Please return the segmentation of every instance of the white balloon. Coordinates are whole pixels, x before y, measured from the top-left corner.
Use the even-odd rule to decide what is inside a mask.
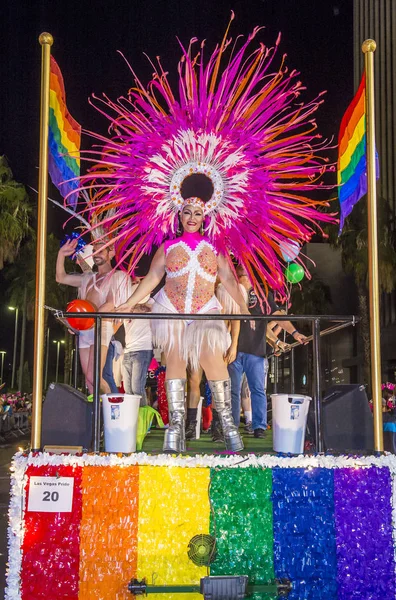
[[[283,259],[287,262],[292,262],[299,254],[300,250],[300,246],[297,242],[290,240],[286,241],[282,241],[280,244],[280,248],[282,255]]]

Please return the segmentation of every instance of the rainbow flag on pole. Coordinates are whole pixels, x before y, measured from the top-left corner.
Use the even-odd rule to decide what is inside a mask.
[[[49,173],[54,184],[63,196],[72,207],[76,206],[79,193],[75,191],[79,187],[80,167],[81,126],[70,114],[67,108],[64,84],[62,75],[58,65],[51,55],[50,78],[49,125]]]
[[[340,217],[340,234],[346,218],[352,211],[353,207],[367,191],[366,133],[365,88],[366,84],[365,72],[364,72],[357,92],[355,96],[344,115],[340,126],[338,147],[339,151],[337,170],[337,182],[339,187]],[[376,165],[377,179],[379,176],[378,159]]]

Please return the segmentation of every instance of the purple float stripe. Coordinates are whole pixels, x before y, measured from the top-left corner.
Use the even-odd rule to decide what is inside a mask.
[[[334,489],[338,574],[338,600],[354,600],[395,599],[395,572],[392,533],[392,508],[391,504],[392,484],[389,468],[372,468],[367,469],[361,468],[336,469],[334,475]]]

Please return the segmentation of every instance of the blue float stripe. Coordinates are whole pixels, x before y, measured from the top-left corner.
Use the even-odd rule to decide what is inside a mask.
[[[333,471],[328,469],[299,469],[273,468],[273,511],[274,533],[274,566],[276,579],[287,578],[291,580],[293,588],[288,597],[289,600],[303,600],[312,598],[324,600],[338,600],[337,589],[337,564],[334,516]]]

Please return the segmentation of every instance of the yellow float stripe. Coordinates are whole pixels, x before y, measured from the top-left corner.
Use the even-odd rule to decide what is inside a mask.
[[[189,540],[196,534],[209,534],[210,509],[208,492],[210,469],[206,468],[159,467],[151,466],[141,466],[139,473],[139,499],[138,554],[137,575],[138,579],[145,578],[149,584],[155,585],[182,584],[199,584],[200,578],[207,574],[207,567],[197,567],[187,556]],[[150,594],[150,600],[181,600],[181,596],[177,594]],[[201,594],[182,594],[185,600],[202,600]]]

